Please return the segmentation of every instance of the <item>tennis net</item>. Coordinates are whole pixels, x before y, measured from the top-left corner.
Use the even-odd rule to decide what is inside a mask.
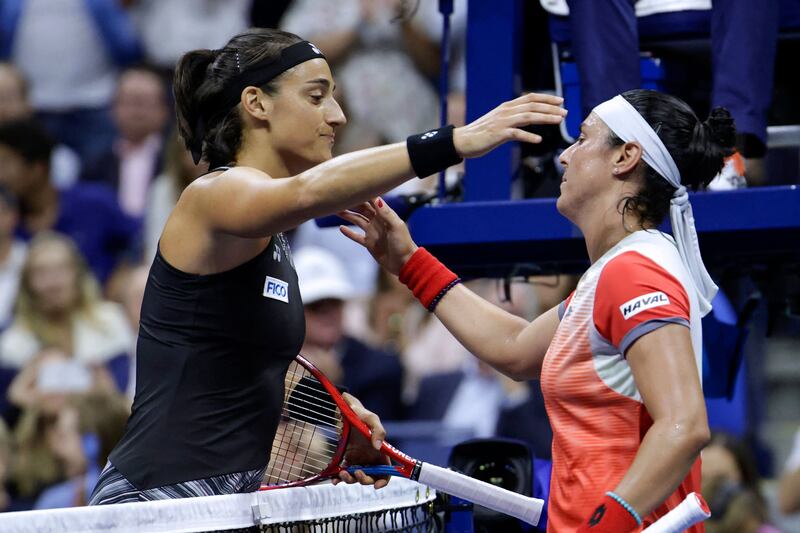
[[[231,532],[248,531],[287,532],[365,532],[380,531],[403,532],[425,532],[438,530],[433,509],[434,491],[418,483],[401,478],[394,478],[387,487],[376,491],[372,486],[323,484],[305,487],[287,488],[242,494],[50,510],[17,512],[0,514],[0,531],[7,533],[81,532],[90,533],[104,531],[147,533],[154,532]]]

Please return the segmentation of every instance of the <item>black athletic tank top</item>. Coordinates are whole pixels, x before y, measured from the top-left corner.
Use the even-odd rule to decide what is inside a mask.
[[[259,255],[229,271],[208,275],[187,274],[173,267],[158,253],[152,265],[145,289],[137,348],[136,391],[131,415],[124,435],[110,456],[110,461],[139,490],[264,467],[269,460],[272,441],[278,425],[284,390],[284,377],[288,366],[301,347],[305,332],[303,308],[288,244],[282,234],[277,234]]]

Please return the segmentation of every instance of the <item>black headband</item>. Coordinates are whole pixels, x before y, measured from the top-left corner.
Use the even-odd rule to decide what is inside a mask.
[[[278,58],[272,58],[256,63],[245,70],[241,71],[227,82],[215,102],[216,111],[212,113],[209,122],[213,122],[216,117],[223,116],[239,103],[242,91],[249,86],[262,86],[296,65],[312,59],[320,58],[325,59],[321,51],[313,44],[307,41],[300,41],[283,49]],[[206,122],[201,114],[195,126],[194,136],[196,145],[191,148],[192,155],[196,165],[202,156],[202,145],[206,132]],[[236,55],[238,66],[239,60],[239,54],[237,50]]]

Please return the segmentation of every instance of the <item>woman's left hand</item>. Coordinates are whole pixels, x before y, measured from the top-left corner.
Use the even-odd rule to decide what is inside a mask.
[[[394,275],[398,275],[403,266],[418,248],[412,239],[407,226],[391,207],[384,203],[380,197],[338,214],[342,218],[355,225],[365,233],[361,234],[345,226],[340,226],[340,230],[345,236],[366,248],[374,258],[385,270]]]
[[[379,451],[385,437],[386,433],[378,416],[365,408],[358,399],[348,393],[344,393],[343,398],[358,416],[371,430],[371,439],[367,439],[357,430],[351,431],[347,449],[345,453],[345,460],[347,465],[386,465],[390,464],[389,458]],[[370,476],[358,469],[353,475],[346,471],[339,472],[339,479],[332,480],[334,484],[343,481],[349,483],[360,483],[364,485],[374,485],[375,489],[380,489],[388,484],[389,478],[382,476]]]

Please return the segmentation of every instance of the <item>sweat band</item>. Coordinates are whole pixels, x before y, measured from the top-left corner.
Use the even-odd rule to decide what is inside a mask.
[[[414,295],[429,311],[433,312],[436,306],[443,296],[453,287],[461,282],[460,278],[426,250],[424,247],[420,247],[409,259],[401,269],[399,275],[399,280],[403,283],[412,291]]]
[[[414,135],[407,137],[407,147],[412,167],[419,178],[424,178],[439,172],[462,161],[453,143],[453,134],[454,126],[450,125],[437,129],[431,130],[421,134]]]

